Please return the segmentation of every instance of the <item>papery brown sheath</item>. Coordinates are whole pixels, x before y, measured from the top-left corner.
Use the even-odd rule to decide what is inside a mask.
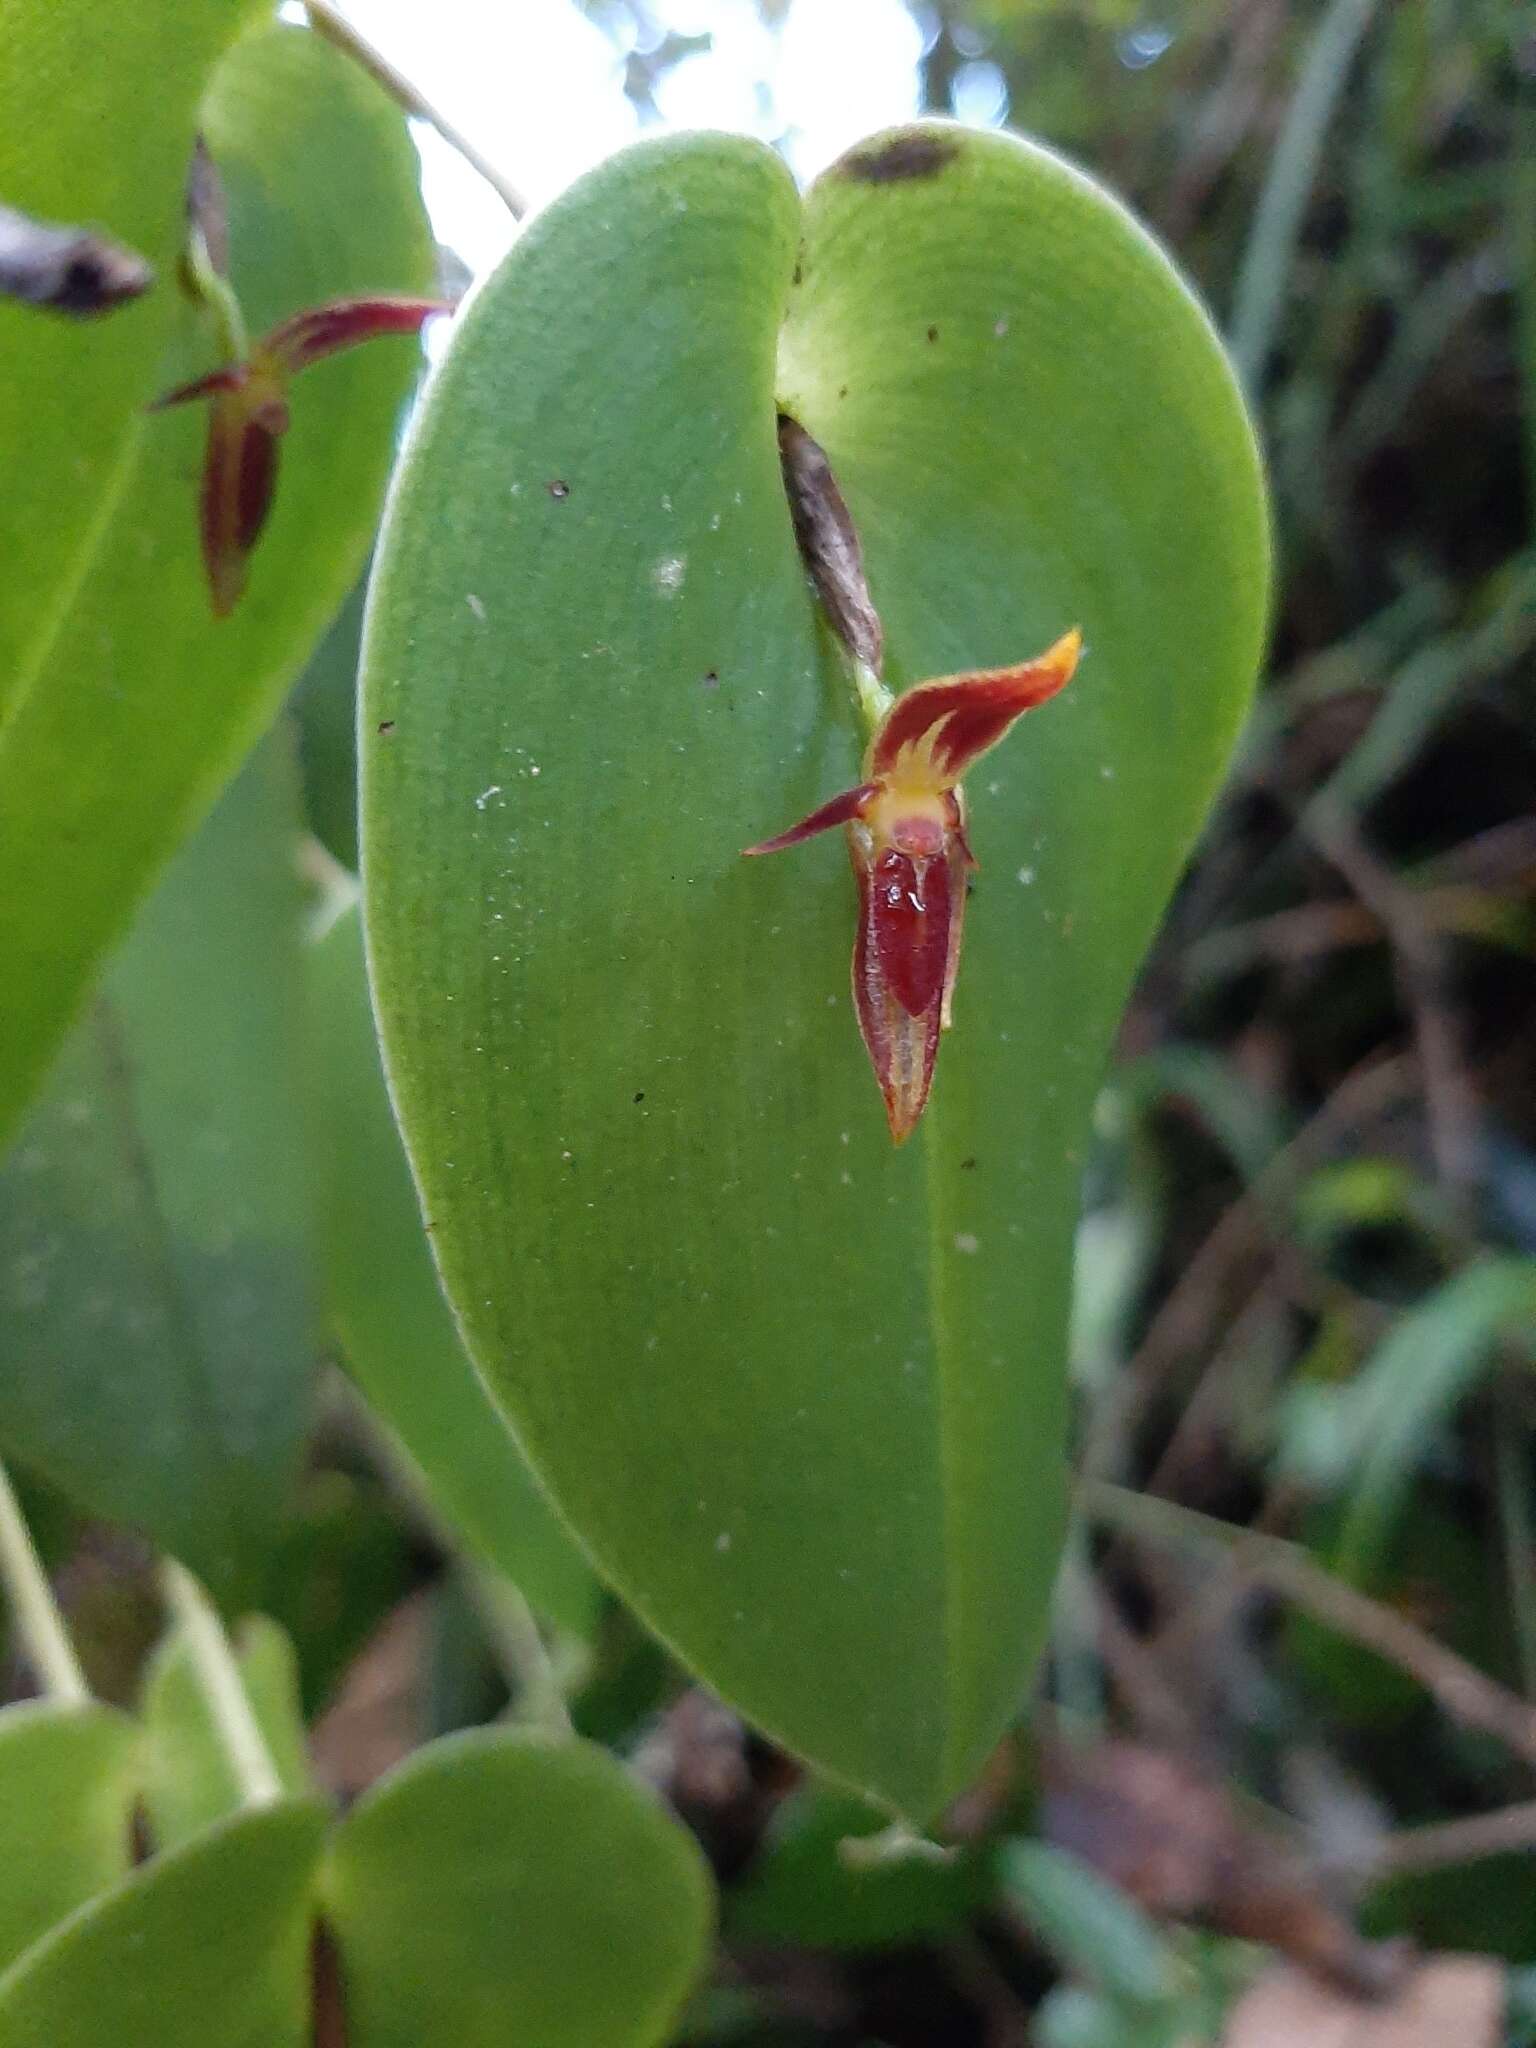
[[[882,1091],[893,1140],[901,1144],[916,1126],[928,1098],[941,1031],[949,1027],[969,874],[977,865],[967,839],[961,777],[1025,712],[1047,701],[1067,685],[1077,665],[1082,636],[1073,628],[1036,659],[1014,667],[948,676],[920,683],[898,697],[878,723],[865,754],[863,779],[778,836],[745,849],[752,856],[780,851],[837,825],[844,825],[859,892],[859,919],[853,955],[853,993],[860,1029]]]
[[[275,493],[279,442],[288,425],[287,385],[292,376],[312,363],[379,335],[418,333],[428,318],[452,309],[441,301],[408,298],[376,297],[340,300],[290,316],[251,348],[247,359],[180,386],[153,402],[153,411],[204,398],[212,400],[200,497],[199,522],[203,556],[217,618],[229,615],[245,589],[250,557],[268,516]]]

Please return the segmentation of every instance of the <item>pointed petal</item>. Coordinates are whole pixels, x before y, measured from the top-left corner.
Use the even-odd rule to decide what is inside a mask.
[[[270,406],[250,409],[239,392],[218,398],[211,411],[200,503],[200,526],[203,556],[211,588],[215,617],[228,616],[244,591],[250,554],[264,526],[275,490],[279,435]]]
[[[841,793],[777,836],[743,849],[744,856],[753,857],[786,849],[833,827],[850,822],[878,792],[877,784],[866,783]]]
[[[245,382],[249,373],[246,364],[236,364],[226,366],[197,379],[174,388],[149,403],[145,410],[153,412],[240,389]]]
[[[379,335],[417,334],[429,318],[453,310],[446,301],[396,297],[363,297],[339,300],[294,314],[271,331],[254,352],[284,374],[291,374],[314,362]]]
[[[926,750],[937,786],[952,787],[981,754],[997,743],[1019,716],[1057,694],[1073,676],[1081,648],[1081,633],[1073,628],[1037,659],[1009,668],[942,677],[915,686],[897,699],[872,738],[869,760],[870,773],[883,776],[898,770],[903,751]]]

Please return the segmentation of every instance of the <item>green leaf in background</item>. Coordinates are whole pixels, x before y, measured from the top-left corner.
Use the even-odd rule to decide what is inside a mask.
[[[69,1913],[128,1874],[130,1862],[132,1811],[140,1780],[139,1732],[125,1716],[103,1705],[67,1706],[32,1701],[8,1706],[0,1714],[0,1839],[6,1849],[0,1867],[0,1972]]]
[[[7,2048],[103,2048],[109,2043],[158,2048],[309,2048],[309,1963],[313,1880],[327,1816],[319,1803],[290,1801],[237,1815],[172,1854],[154,1858],[120,1886],[33,1946],[0,1980],[0,2038]]]
[[[1466,1268],[1401,1317],[1348,1383],[1335,1389],[1302,1385],[1293,1390],[1282,1413],[1279,1461],[1286,1476],[1332,1492],[1347,1489],[1347,1503],[1337,1542],[1335,1567],[1358,1581],[1367,1581],[1380,1563],[1418,1463],[1439,1438],[1447,1415],[1497,1359],[1503,1342],[1519,1342],[1528,1359],[1536,1350],[1536,1259],[1509,1256],[1485,1259]]]
[[[1154,2008],[1173,1999],[1180,1987],[1175,1955],[1146,1914],[1129,1897],[1075,1855],[1043,1842],[1010,1843],[1002,1858],[1004,1888],[1009,1901],[1061,1966],[1110,1998],[1133,2007]]]
[[[5,450],[6,478],[0,514],[0,717],[17,700],[54,632],[95,534],[123,487],[142,404],[150,394],[177,306],[176,265],[184,234],[184,192],[201,98],[220,55],[257,11],[255,0],[158,0],[154,8],[102,7],[97,0],[6,0],[0,11],[0,195],[6,204],[51,220],[101,228],[150,260],[159,284],[145,299],[97,323],[70,323],[0,300],[0,447]]]
[[[197,501],[206,423],[198,407],[139,420],[120,497],[104,507],[86,568],[56,619],[0,738],[0,986],[0,1138],[36,1087],[103,956],[162,865],[254,741],[356,577],[377,521],[398,414],[419,360],[412,342],[385,339],[314,369],[295,384],[276,506],[258,551],[247,596],[231,619],[213,619],[198,548]],[[202,128],[227,189],[233,277],[254,332],[309,304],[357,291],[418,291],[430,278],[431,252],[405,119],[378,86],[331,46],[300,28],[275,27],[242,40],[223,63],[201,113]],[[137,382],[137,403],[210,366],[218,351],[194,310],[183,305],[173,348]],[[25,554],[6,555],[8,587],[29,586]],[[158,104],[158,89],[139,80],[139,109]]]
[[[141,1529],[239,1606],[257,1589],[300,1458],[316,1344],[310,1268],[312,1195],[302,1072],[301,896],[293,858],[294,765],[275,742],[259,752],[158,887],[0,1172],[0,1442],[85,1508]]]
[[[333,925],[312,953],[311,979],[321,1152],[325,1170],[324,1269],[330,1308],[348,1370],[419,1470],[437,1507],[487,1563],[510,1578],[542,1614],[583,1635],[592,1629],[598,1592],[593,1575],[528,1471],[506,1425],[464,1351],[441,1291],[380,1068],[357,913],[349,910]]]
[[[244,1791],[189,1651],[183,1630],[171,1630],[158,1647],[145,1678],[140,1711],[146,1734],[147,1765],[144,1797],[152,1838],[158,1851],[174,1850],[219,1820],[240,1811]],[[287,1634],[266,1616],[253,1616],[240,1623],[233,1646],[240,1677],[265,1746],[285,1791],[298,1798],[314,1789],[307,1761],[296,1657]]]
[[[324,1873],[327,1916],[341,1955],[350,2048],[418,2048],[438,2040],[462,2048],[644,2048],[663,2039],[707,1961],[712,1911],[708,1870],[691,1838],[609,1754],[584,1743],[481,1730],[444,1739],[419,1752],[367,1793],[335,1830]]]
[[[357,810],[356,682],[366,584],[365,579],[356,585],[317,647],[291,699],[299,737],[299,753],[306,817],[312,832],[341,866],[355,871],[358,865]]]
[[[1030,144],[937,124],[878,137],[830,170],[802,205],[780,161],[752,142],[703,135],[644,143],[600,167],[535,220],[466,315],[423,410],[386,522],[366,627],[361,730],[365,907],[386,1065],[446,1284],[468,1344],[560,1507],[628,1600],[711,1684],[787,1745],[898,1810],[926,1817],[971,1776],[1021,1701],[1043,1630],[1063,1519],[1069,1266],[1089,1108],[1129,981],[1208,804],[1249,697],[1265,616],[1268,547],[1258,455],[1228,364],[1204,315],[1156,245],[1089,179]],[[825,446],[859,530],[895,683],[1030,656],[1078,622],[1091,650],[1070,692],[1025,724],[970,789],[979,875],[950,1033],[921,1135],[894,1153],[849,1007],[854,892],[835,846],[749,864],[738,851],[856,780],[862,733],[798,558],[779,468],[775,411],[782,404]]]

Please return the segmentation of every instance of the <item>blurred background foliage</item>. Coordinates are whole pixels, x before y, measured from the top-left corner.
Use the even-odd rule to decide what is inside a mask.
[[[628,1753],[698,1833],[726,1888],[721,1963],[684,2036],[701,2048],[1227,2042],[1261,2048],[1325,2024],[1265,1958],[1276,1947],[1327,1986],[1378,1990],[1402,1964],[1388,1937],[1501,1959],[1491,2005],[1471,1979],[1406,2041],[1536,2041],[1536,815],[1536,541],[1536,17],[1516,0],[950,0],[916,7],[925,107],[1031,131],[1102,173],[1173,247],[1233,344],[1273,464],[1280,577],[1271,671],[1230,785],[1142,976],[1103,1096],[1082,1224],[1074,1362],[1084,1512],[1066,1564],[1044,1705],[950,1822],[961,1848],[949,1863],[846,1851],[875,1821],[814,1785],[697,1691],[613,1604],[589,1634],[549,1631],[579,1729]],[[484,1591],[381,1457],[335,1382],[262,1601],[292,1635],[321,1776],[354,1793],[418,1741],[516,1707],[522,1664]],[[139,1553],[22,1472],[26,1503],[98,1690],[129,1699],[156,1622]],[[312,825],[337,862],[355,859],[345,712],[357,619],[345,615],[296,700]],[[587,0],[644,118],[711,31],[681,32],[640,0]],[[773,33],[789,8],[760,0]]]

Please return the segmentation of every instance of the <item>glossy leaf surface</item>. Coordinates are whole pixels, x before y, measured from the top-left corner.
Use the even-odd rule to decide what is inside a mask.
[[[157,1648],[146,1675],[140,1711],[145,1730],[146,1765],[145,1808],[152,1839],[159,1852],[174,1849],[239,1810],[244,1800],[239,1777],[190,1656],[183,1629],[173,1629]],[[300,1702],[297,1663],[292,1643],[279,1625],[262,1615],[242,1621],[232,1643],[240,1677],[266,1748],[286,1792],[299,1798],[312,1790]]]
[[[278,498],[237,614],[213,619],[199,555],[197,504],[206,424],[198,407],[137,418],[120,493],[104,504],[77,582],[49,626],[0,736],[0,985],[0,1141],[37,1084],[108,948],[159,870],[255,740],[356,576],[376,521],[400,407],[416,371],[416,343],[395,337],[309,370],[295,385]],[[233,279],[255,333],[302,306],[353,292],[421,289],[431,264],[414,152],[400,111],[358,67],[307,30],[277,26],[244,39],[227,57],[201,110],[201,124],[227,190]],[[169,352],[141,371],[136,404],[216,364],[221,350],[196,310],[182,302]],[[6,554],[8,588],[30,587],[33,574],[25,551]],[[141,107],[159,96],[140,82]]]
[[[63,1706],[39,1701],[10,1705],[0,1712],[0,1839],[6,1846],[0,1869],[0,1972],[71,1912],[127,1874],[130,1859],[132,1807],[139,1787],[139,1733],[126,1717],[104,1706]]]
[[[927,1816],[972,1774],[1021,1700],[1043,1627],[1064,1509],[1065,1321],[1084,1127],[1125,989],[1212,795],[1248,699],[1263,630],[1268,551],[1258,457],[1227,363],[1202,313],[1158,249],[1111,199],[1056,158],[1010,138],[935,126],[877,138],[800,197],[769,151],[708,135],[644,144],[598,169],[535,221],[464,317],[407,456],[382,544],[364,643],[363,877],[387,1068],[445,1280],[469,1343],[558,1502],[618,1587],[709,1681],[792,1748],[905,1812]],[[978,876],[950,1031],[920,1134],[894,1153],[848,1005],[854,891],[835,845],[744,863],[737,851],[856,782],[864,734],[798,560],[777,459],[776,408],[783,405],[824,445],[861,538],[894,684],[1023,659],[1077,623],[1089,649],[1070,691],[1029,718],[968,792]]]
[[[301,897],[293,860],[296,785],[291,758],[271,744],[256,756],[155,891],[0,1173],[0,1444],[42,1472],[82,1507],[141,1529],[240,1605],[260,1583],[309,1419],[307,1388],[318,1348],[311,1272],[313,1207],[302,1073]]]
[[[8,2048],[97,2048],[97,2043],[155,2044],[155,2048],[309,2048],[308,1985],[312,1888],[326,1816],[318,1804],[292,1801],[237,1816],[174,1853],[144,1864],[130,1879],[30,1949],[0,1980],[0,2038]]]
[[[324,1268],[330,1312],[348,1370],[419,1470],[438,1509],[486,1561],[511,1579],[540,1612],[578,1632],[591,1628],[598,1594],[593,1574],[528,1471],[505,1422],[464,1351],[441,1291],[383,1080],[367,987],[359,918],[350,910],[325,934],[311,957],[311,982],[320,1148],[325,1165]]]
[[[456,2048],[593,2048],[645,2048],[662,2040],[707,1959],[712,1913],[708,1872],[691,1838],[611,1756],[587,1744],[486,1731],[444,1739],[423,1750],[372,1789],[338,1826],[325,1869],[327,1912],[341,1955],[350,2048],[416,2048],[430,2040],[452,2041]]]

